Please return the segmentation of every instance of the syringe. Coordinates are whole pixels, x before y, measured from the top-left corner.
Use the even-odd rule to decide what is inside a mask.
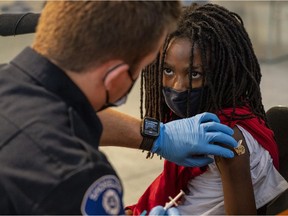
[[[184,191],[182,189],[179,194],[173,199],[173,198],[169,196],[170,202],[167,202],[165,205],[164,210],[166,210],[174,205],[177,206],[178,206],[177,201],[182,195],[185,195]]]

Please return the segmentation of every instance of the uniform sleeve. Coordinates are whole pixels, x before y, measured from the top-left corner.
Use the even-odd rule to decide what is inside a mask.
[[[0,214],[3,215],[7,215],[12,214],[13,210],[13,207],[11,203],[7,198],[8,197],[4,195],[8,193],[6,191],[1,185],[0,187]]]
[[[108,164],[104,162],[98,162],[96,163],[90,162],[74,172],[55,187],[48,196],[37,205],[33,211],[36,214],[51,214],[63,215],[61,214],[70,215],[76,214],[91,215],[117,215],[124,214],[122,199],[123,195],[122,187],[121,183],[112,167]]]

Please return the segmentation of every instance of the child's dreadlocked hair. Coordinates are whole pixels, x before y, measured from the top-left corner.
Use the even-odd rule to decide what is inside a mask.
[[[244,27],[242,19],[236,14],[220,6],[213,4],[207,4],[199,6],[194,3],[189,7],[184,8],[183,13],[179,21],[177,30],[171,34],[166,39],[162,52],[154,62],[143,70],[141,78],[141,116],[143,119],[143,90],[145,90],[145,115],[153,117],[163,121],[171,120],[171,113],[165,103],[162,93],[162,87],[163,65],[168,45],[172,38],[188,38],[192,43],[190,66],[192,66],[193,58],[193,52],[196,42],[201,52],[206,91],[205,97],[202,95],[198,113],[206,111],[215,113],[219,111],[223,108],[248,105],[254,114],[267,122],[261,96],[260,87],[261,74],[259,64],[254,52],[250,39]],[[234,113],[232,118],[249,118],[249,116],[238,116]],[[192,78],[191,71],[189,77],[191,83]]]

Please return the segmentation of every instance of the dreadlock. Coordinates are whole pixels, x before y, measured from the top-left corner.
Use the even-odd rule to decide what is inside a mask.
[[[141,116],[143,119],[143,91],[145,91],[145,114],[163,121],[167,121],[175,118],[165,103],[161,90],[162,88],[163,64],[166,54],[168,46],[172,38],[188,38],[192,43],[189,78],[190,82],[192,81],[193,51],[195,48],[194,44],[197,44],[201,52],[206,92],[205,95],[202,94],[198,113],[206,111],[211,112],[218,112],[227,107],[233,107],[232,119],[250,118],[253,114],[267,121],[260,90],[261,73],[259,64],[254,52],[252,44],[243,24],[241,17],[235,13],[229,11],[221,6],[209,3],[201,6],[194,3],[190,6],[184,8],[181,18],[179,20],[177,30],[168,36],[165,41],[162,52],[153,63],[145,68],[142,73],[141,80]],[[245,105],[249,106],[252,112],[250,115],[240,116],[235,113],[235,107]],[[193,88],[190,83],[190,90]],[[189,107],[189,100],[187,105]]]

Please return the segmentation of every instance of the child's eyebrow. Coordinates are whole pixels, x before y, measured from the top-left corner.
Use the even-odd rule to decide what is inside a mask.
[[[193,70],[202,69],[202,65],[192,65],[191,69]]]
[[[174,67],[170,64],[165,61],[164,60],[163,66],[168,67],[172,69],[174,69]]]

